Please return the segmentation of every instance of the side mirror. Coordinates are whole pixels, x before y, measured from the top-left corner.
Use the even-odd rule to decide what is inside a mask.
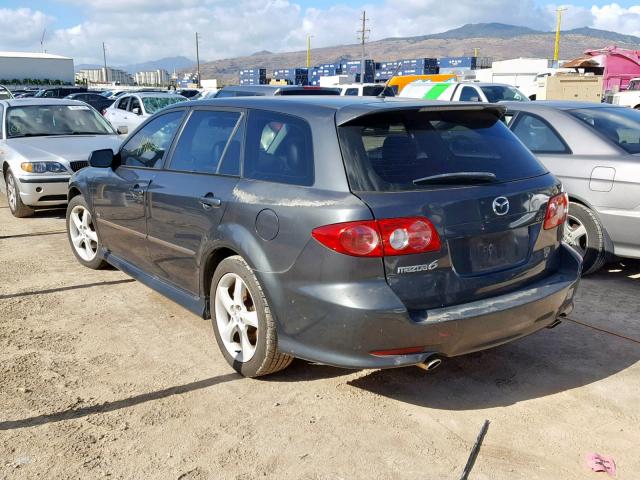
[[[89,162],[90,166],[94,167],[103,168],[108,168],[112,166],[114,158],[114,152],[110,149],[103,149],[101,150],[97,150],[92,152],[89,157]]]
[[[126,126],[121,126],[117,127],[117,133],[121,135],[127,135],[128,133],[128,127]]]
[[[141,115],[141,111],[140,108],[137,107],[132,109],[132,113],[137,115]]]

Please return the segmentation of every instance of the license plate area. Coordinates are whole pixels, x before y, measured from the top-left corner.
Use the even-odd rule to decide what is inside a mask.
[[[529,250],[529,226],[515,229],[494,233],[455,239],[452,246],[452,255],[455,268],[461,274],[479,274],[492,271],[515,267],[526,261]]]

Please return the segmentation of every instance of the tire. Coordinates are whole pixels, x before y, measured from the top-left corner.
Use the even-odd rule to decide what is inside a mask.
[[[67,235],[71,249],[79,262],[86,267],[95,270],[100,269],[106,266],[106,262],[102,259],[101,250],[102,245],[93,221],[94,217],[89,208],[83,196],[79,195],[71,199],[67,206],[66,219],[66,223]]]
[[[607,257],[605,233],[603,228],[595,213],[583,205],[574,202],[570,202],[567,223],[565,226],[564,240],[576,250],[583,258],[583,275],[588,275],[597,271],[605,264]]]
[[[211,319],[217,343],[226,361],[241,375],[252,378],[274,373],[288,367],[294,357],[278,352],[276,326],[264,293],[255,275],[241,256],[231,256],[222,261],[217,268],[212,279],[210,294],[210,303]]]
[[[19,218],[31,217],[34,213],[34,209],[24,204],[20,196],[19,183],[15,176],[13,174],[9,167],[5,175],[5,181],[7,200],[10,210],[14,217]]]

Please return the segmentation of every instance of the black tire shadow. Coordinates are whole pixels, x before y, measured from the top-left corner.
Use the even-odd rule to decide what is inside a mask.
[[[552,330],[544,330],[516,342],[493,349],[446,360],[440,368],[429,373],[415,367],[392,370],[379,370],[349,382],[350,385],[373,393],[420,406],[445,410],[473,410],[513,405],[518,402],[547,396],[591,384],[625,370],[640,360],[640,348],[638,344],[568,322],[564,323]]]
[[[295,358],[289,367],[279,372],[263,377],[259,377],[260,380],[271,382],[299,382],[321,380],[340,377],[352,374],[358,370],[347,369],[314,363],[304,360]]]
[[[640,260],[636,259],[627,259],[617,258],[613,261],[606,264],[603,268],[592,274],[585,277],[586,280],[603,280],[620,279],[626,282],[634,283],[640,286]],[[633,277],[637,275],[634,279]]]
[[[66,219],[66,207],[61,207],[50,208],[42,209],[36,209],[32,218],[47,218],[62,219]]]

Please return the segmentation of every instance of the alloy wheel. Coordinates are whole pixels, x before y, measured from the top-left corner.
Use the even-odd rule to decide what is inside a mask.
[[[214,307],[216,323],[220,337],[227,351],[235,361],[246,363],[255,355],[258,339],[258,316],[252,296],[244,280],[238,275],[234,273],[228,273],[221,277],[216,288]]]
[[[8,174],[6,180],[7,191],[8,199],[11,210],[15,211],[17,207],[17,191],[13,176],[10,174]]]
[[[93,224],[92,217],[89,211],[81,205],[76,205],[70,214],[69,231],[72,243],[78,255],[85,261],[90,262],[96,257],[98,249],[98,237]]]
[[[565,227],[564,240],[578,252],[583,258],[587,252],[588,238],[588,234],[586,228],[580,220],[568,214],[566,225]]]

